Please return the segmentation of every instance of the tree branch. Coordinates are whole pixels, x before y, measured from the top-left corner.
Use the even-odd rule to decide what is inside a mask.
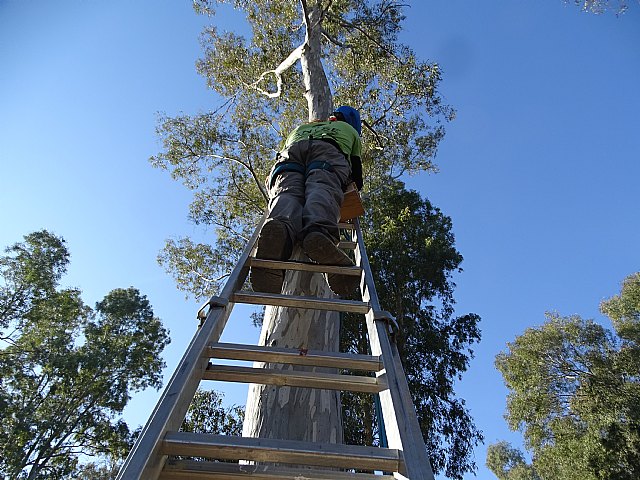
[[[396,88],[394,91],[394,97],[392,101],[390,103],[383,111],[382,115],[375,120],[372,124],[372,126],[374,126],[386,118],[387,114],[394,108],[399,99],[398,87],[396,83]]]
[[[404,61],[392,50],[388,48],[373,37],[363,28],[357,24],[346,20],[341,17],[332,14],[327,11],[327,16],[332,19],[336,21],[340,26],[353,29],[359,32],[382,51],[393,57],[399,64],[404,65]]]
[[[321,14],[320,18],[322,19],[330,9],[332,5],[333,1],[334,0],[328,0],[326,7],[321,9]]]
[[[230,179],[233,184],[235,191],[239,193],[244,198],[247,203],[256,207],[255,203],[251,197],[247,194],[245,192],[237,183],[235,173],[232,168],[230,175]],[[262,212],[262,208],[256,208],[257,212],[258,213]]]
[[[248,241],[249,239],[250,238],[246,237],[232,228],[232,227],[226,224],[218,222],[214,220],[212,223],[217,226],[229,231],[231,233],[235,236],[245,241]]]
[[[377,144],[375,148],[380,150],[384,148],[384,144],[380,136],[372,127],[367,121],[363,119],[362,123],[373,135],[375,139]]]
[[[245,84],[245,86],[249,87],[270,98],[276,98],[280,96],[282,91],[282,74],[296,63],[301,57],[306,44],[306,42],[292,51],[289,55],[276,69],[267,71],[261,74],[257,81],[252,84]],[[269,92],[261,89],[258,85],[270,74],[274,74],[276,78],[277,89],[276,92]]]
[[[262,182],[260,182],[255,173],[255,170],[253,166],[251,155],[247,151],[247,158],[246,162],[251,173],[252,177],[263,197],[268,202],[269,197],[268,193]]]
[[[345,49],[350,48],[352,48],[352,46],[348,44],[341,42],[336,38],[332,36],[323,28],[321,28],[321,33],[323,37],[331,43],[335,44],[335,45]]]
[[[185,261],[190,268],[190,271],[208,284],[215,284],[219,282],[230,275],[229,273],[225,273],[217,278],[212,279],[205,276],[198,272],[193,263],[188,257],[184,256]]]
[[[268,197],[268,195],[265,191],[256,173],[250,158],[249,154],[247,152],[247,162],[243,161],[239,158],[227,157],[220,157],[237,163],[241,165],[247,169],[251,176],[263,195],[266,200]],[[222,139],[222,141],[236,142],[246,148],[246,144],[240,140],[226,139]]]
[[[311,25],[309,13],[309,9],[306,0],[300,0],[302,10],[303,14],[304,25],[306,26],[305,45],[307,44],[309,37],[309,33]]]

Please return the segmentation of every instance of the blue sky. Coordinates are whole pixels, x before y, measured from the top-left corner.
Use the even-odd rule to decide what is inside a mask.
[[[440,62],[444,72],[441,93],[459,114],[448,127],[437,158],[441,173],[410,178],[408,182],[452,218],[458,247],[464,257],[464,272],[456,276],[458,313],[475,312],[482,316],[483,342],[475,348],[476,356],[458,389],[490,444],[503,438],[518,443],[520,435],[509,431],[503,418],[507,391],[493,365],[494,356],[527,327],[543,323],[545,310],[605,320],[598,314],[598,302],[618,292],[621,279],[639,269],[640,217],[638,190],[640,175],[640,7],[635,3],[623,17],[588,15],[557,0],[418,1],[409,11],[403,39],[423,58]],[[154,260],[166,238],[189,234],[206,239],[205,232],[186,221],[189,193],[165,173],[151,168],[146,160],[161,148],[154,133],[157,111],[194,113],[212,108],[219,103],[193,68],[201,52],[197,37],[208,19],[194,15],[189,2],[98,0],[0,0],[0,245],[5,247],[30,232],[44,227],[66,238],[72,255],[67,284],[82,287],[84,300],[92,305],[114,287],[138,286],[171,331],[173,343],[165,351],[168,378],[195,329],[196,302],[185,299]],[[144,423],[159,393],[149,391],[134,398],[126,418],[132,425]],[[241,309],[230,324],[225,340],[252,341],[258,338]],[[479,479],[495,478],[484,468],[485,446],[476,450]],[[244,403],[244,387],[225,388],[228,402]]]

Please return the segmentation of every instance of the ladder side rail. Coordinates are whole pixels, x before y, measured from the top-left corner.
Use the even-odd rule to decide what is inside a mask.
[[[426,463],[428,470],[428,480],[434,480],[434,476],[428,455],[426,453],[426,449],[417,417],[417,416],[409,388],[401,361],[397,346],[394,341],[391,345],[393,356],[394,365],[398,374],[403,381],[398,383],[397,387],[398,387],[401,397],[404,403],[405,411],[412,415],[415,420],[416,428],[412,428],[411,432],[413,435],[413,445],[420,445],[425,453]]]
[[[154,480],[158,478],[168,456],[160,454],[163,438],[168,431],[178,431],[209,362],[206,350],[211,342],[217,342],[230,315],[234,303],[229,302],[225,306],[219,305],[211,307],[204,321],[196,332],[156,405],[152,414],[118,474],[117,480]],[[248,272],[248,259],[253,249],[262,226],[267,218],[265,214],[256,228],[218,298],[228,302],[236,288],[243,283]]]
[[[405,373],[402,368],[397,347],[391,343],[389,336],[389,327],[386,322],[380,306],[358,219],[355,219],[355,239],[358,245],[355,250],[356,263],[363,268],[364,273],[361,285],[363,300],[371,305],[371,310],[366,314],[367,326],[371,347],[372,355],[381,355],[385,368],[382,372],[386,373],[389,388],[380,393],[380,400],[389,447],[403,451],[405,471],[393,473],[396,479],[435,480],[422,436],[416,412],[409,391]]]

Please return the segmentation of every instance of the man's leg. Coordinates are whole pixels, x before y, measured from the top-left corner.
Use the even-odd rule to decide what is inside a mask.
[[[301,154],[300,144],[296,143],[288,149],[281,152],[278,156],[277,162],[272,172],[279,166],[284,166],[280,174],[270,174],[269,203],[269,210],[268,219],[277,220],[285,225],[293,244],[297,240],[303,226],[302,216],[305,199],[305,177],[304,160]]]
[[[344,188],[347,184],[350,177],[350,167],[347,160],[342,152],[332,144],[318,140],[299,143],[308,146],[305,157],[307,170],[305,182],[305,198],[302,216],[303,226],[303,238],[311,232],[318,231],[332,239],[334,243],[338,243],[339,231],[337,226],[340,216],[340,210],[344,196]]]
[[[296,238],[301,229],[302,223],[302,211],[304,199],[304,174],[299,171],[285,169],[275,176],[270,186],[269,216],[260,233],[257,244],[256,258],[272,260],[288,260],[291,255]],[[252,268],[251,275],[251,282],[254,290],[270,293],[281,293],[285,271],[259,268]],[[284,161],[289,161],[289,156],[286,151],[278,159]]]
[[[303,211],[303,247],[308,256],[317,263],[329,265],[349,266],[353,265],[352,260],[341,250],[337,246],[339,239],[339,231],[337,226],[340,216],[340,209],[344,195],[343,188],[347,183],[350,175],[350,167],[344,155],[334,146],[326,142],[314,141],[310,147],[307,157],[307,168],[314,166],[314,162],[323,162],[308,170],[305,185],[305,203]],[[347,295],[353,292],[358,286],[358,277],[331,274],[327,276],[329,284],[334,293],[341,295]]]

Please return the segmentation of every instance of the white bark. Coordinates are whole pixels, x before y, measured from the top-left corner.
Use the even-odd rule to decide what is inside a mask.
[[[251,384],[249,390],[242,436],[284,439],[330,443],[343,443],[340,395],[337,391],[257,385]],[[266,311],[259,345],[313,350],[338,351],[339,343],[340,315],[336,312],[276,307],[269,306]],[[287,272],[283,293],[290,295],[310,295],[326,298],[334,297],[322,275],[305,272]],[[257,367],[279,368],[297,371],[312,371],[338,373],[333,369],[258,363]],[[307,260],[299,247],[294,258]]]
[[[307,21],[306,42],[301,59],[301,64],[305,88],[305,96],[308,102],[309,120],[327,120],[332,110],[332,97],[329,85],[321,60],[321,43],[322,37],[321,12],[319,7],[316,6],[309,9],[308,16],[305,21]]]
[[[304,22],[306,26],[305,42],[293,50],[286,59],[282,61],[276,69],[264,72],[254,83],[248,86],[271,98],[276,98],[280,96],[282,91],[282,74],[299,60],[301,64],[305,89],[305,97],[308,103],[309,121],[328,119],[333,107],[330,87],[321,60],[321,41],[325,33],[322,28],[321,20],[322,12],[319,5],[308,8],[305,0],[302,0]],[[276,78],[276,92],[271,92],[261,89],[260,85],[265,78],[272,73]]]
[[[290,54],[276,69],[265,72],[261,75],[257,81],[249,86],[270,98],[276,98],[280,96],[282,91],[282,74],[289,68],[294,65],[297,61],[301,59],[305,45],[303,44],[294,49]],[[270,74],[275,75],[276,79],[277,90],[274,92],[269,92],[262,89],[259,86],[263,79]]]

